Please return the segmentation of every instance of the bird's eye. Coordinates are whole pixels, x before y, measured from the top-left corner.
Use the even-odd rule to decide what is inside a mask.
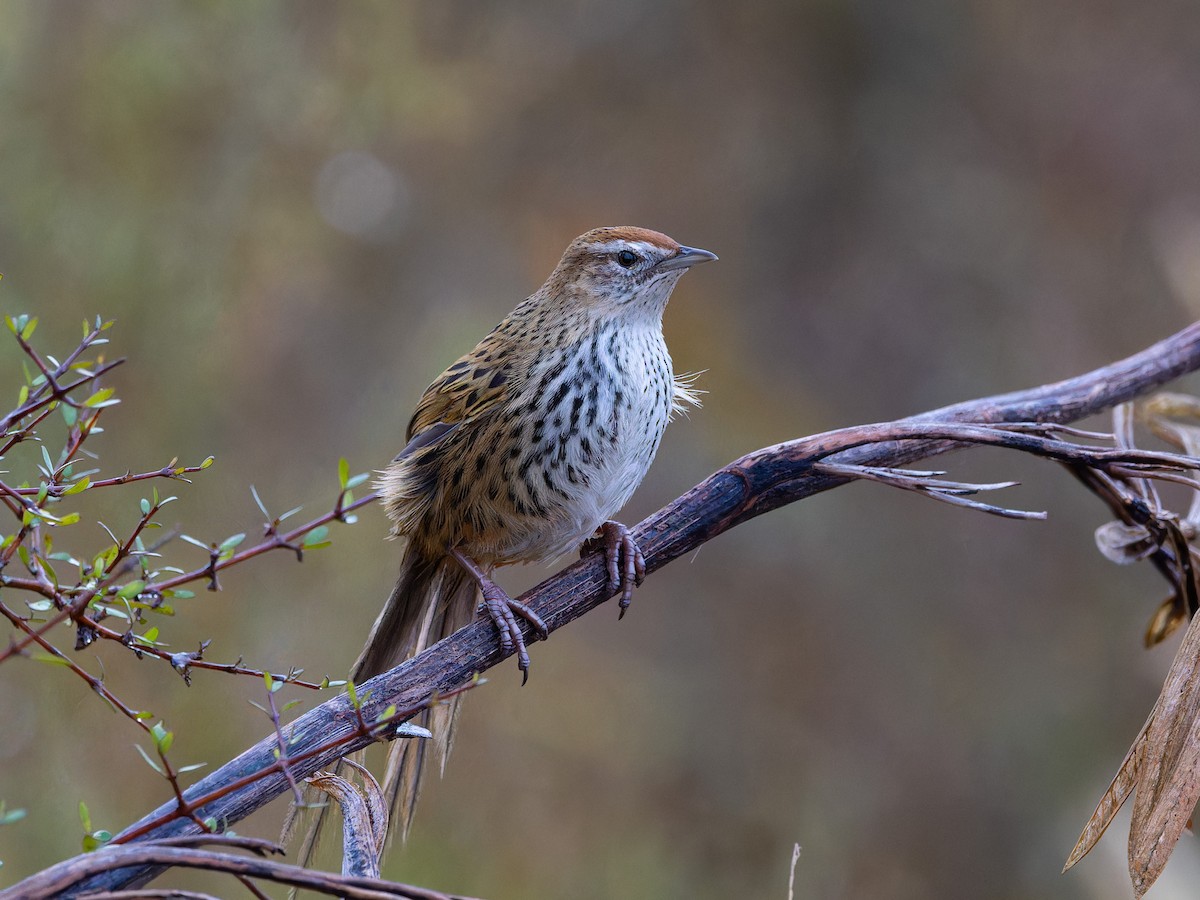
[[[625,268],[631,268],[638,260],[638,255],[629,250],[623,250],[617,253],[616,258],[619,264]]]

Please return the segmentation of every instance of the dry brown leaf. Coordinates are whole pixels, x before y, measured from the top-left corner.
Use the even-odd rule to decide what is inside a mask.
[[[1062,871],[1066,872],[1090,852],[1111,823],[1113,819],[1136,787],[1138,774],[1137,760],[1148,729],[1157,709],[1157,704],[1150,717],[1143,726],[1128,752],[1111,784],[1105,792],[1085,826]]]
[[[1094,537],[1097,547],[1106,558],[1115,563],[1122,565],[1128,565],[1146,558],[1158,549],[1159,543],[1144,525],[1130,525],[1115,520],[1097,527]]]
[[[1149,622],[1144,637],[1144,647],[1150,648],[1165,640],[1173,634],[1180,626],[1188,621],[1186,606],[1177,596],[1172,596],[1164,600]]]
[[[307,780],[309,784],[333,797],[340,805],[343,816],[343,854],[342,875],[379,878],[381,856],[386,838],[387,822],[387,805],[377,781],[365,768],[347,759],[346,763],[358,772],[362,778],[362,784],[358,785],[343,777],[331,772],[317,772]]]
[[[1200,625],[1193,619],[1168,672],[1163,688],[1135,757],[1136,786],[1129,841],[1129,870],[1136,896],[1140,898],[1159,876],[1185,827],[1200,796],[1200,680],[1196,677],[1200,659]]]

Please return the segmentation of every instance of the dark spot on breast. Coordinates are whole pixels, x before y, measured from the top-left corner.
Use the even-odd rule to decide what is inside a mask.
[[[561,359],[547,370],[539,381],[537,393],[542,394],[548,389],[550,384],[564,372],[566,367],[566,358]]]
[[[558,386],[551,398],[548,408],[555,409],[562,401],[566,396],[570,388],[569,380],[564,379]]]
[[[507,376],[505,372],[501,371],[494,374],[488,386],[491,389],[495,389],[505,384],[507,380]]]

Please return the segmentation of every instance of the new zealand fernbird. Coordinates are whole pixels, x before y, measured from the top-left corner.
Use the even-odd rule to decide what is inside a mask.
[[[356,684],[387,670],[469,623],[481,605],[495,624],[503,650],[515,654],[526,678],[530,660],[518,620],[528,622],[535,636],[545,638],[547,628],[537,614],[501,590],[490,577],[496,566],[551,559],[588,542],[605,549],[611,589],[620,592],[622,615],[645,572],[643,556],[625,527],[611,520],[632,495],[651,464],[672,414],[696,399],[686,380],[675,376],[662,331],[662,317],[673,288],[689,267],[718,258],[712,252],[683,246],[664,234],[632,226],[593,229],[572,241],[546,282],[426,389],[409,424],[406,444],[377,481],[395,536],[407,539],[398,580],[351,674]],[[406,739],[393,742],[384,787],[403,833],[409,830],[427,741]],[[443,764],[451,743],[457,697],[425,714]]]

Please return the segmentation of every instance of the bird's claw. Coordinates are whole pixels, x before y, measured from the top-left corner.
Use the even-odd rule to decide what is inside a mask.
[[[543,619],[527,605],[513,599],[490,579],[483,579],[480,584],[483,601],[480,608],[486,612],[498,631],[501,650],[506,654],[516,653],[519,668],[523,675],[522,684],[527,683],[530,660],[525,639],[516,618],[524,619],[533,629],[535,639],[545,640],[548,636],[548,629]]]
[[[524,619],[533,629],[535,639],[548,639],[548,628],[544,620],[526,604],[513,599],[493,581],[488,572],[457,546],[452,545],[447,548],[449,554],[474,578],[480,589],[483,600],[479,610],[486,611],[498,632],[500,647],[504,654],[516,653],[519,667],[523,676],[522,684],[527,683],[530,659],[517,617]]]
[[[634,587],[642,584],[646,574],[645,557],[626,526],[615,521],[606,521],[599,527],[595,536],[587,541],[584,546],[585,552],[601,547],[605,555],[609,588],[613,591],[620,590],[619,617],[623,617],[631,602]]]

